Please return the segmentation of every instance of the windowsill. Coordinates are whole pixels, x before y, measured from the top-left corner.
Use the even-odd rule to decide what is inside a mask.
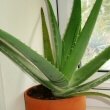
[[[110,110],[110,108],[102,107],[87,107],[87,110]]]
[[[95,88],[99,89],[104,90],[102,89],[106,90],[110,90],[110,80],[108,80],[104,82]],[[95,74],[88,79],[85,83],[100,77],[105,74],[107,73],[96,72],[96,74]]]
[[[110,80],[109,80],[107,81],[106,81],[97,87],[95,88],[100,89],[110,90],[110,86],[109,86],[110,84]]]

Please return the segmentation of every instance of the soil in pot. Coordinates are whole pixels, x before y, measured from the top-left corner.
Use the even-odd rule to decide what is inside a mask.
[[[35,86],[26,93],[31,97],[35,98],[36,99],[49,100],[56,100],[61,98],[59,98],[54,96],[51,91],[47,88],[41,85],[37,86]]]

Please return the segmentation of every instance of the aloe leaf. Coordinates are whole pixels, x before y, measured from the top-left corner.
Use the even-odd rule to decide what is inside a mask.
[[[98,78],[96,78],[96,79],[84,84],[77,87],[76,88],[77,90],[75,91],[83,91],[91,89],[99,85],[105,81],[109,79],[110,79],[110,72],[109,72],[104,75]]]
[[[80,92],[86,91],[95,87],[99,85],[105,81],[109,79],[110,79],[110,72],[108,72],[108,73],[98,78],[96,78],[96,79],[82,85],[77,86],[75,87],[71,87],[68,89],[62,92],[65,92],[63,93],[59,93],[61,94],[57,93],[57,95],[66,95],[75,93]]]
[[[47,58],[47,60],[51,62],[53,65],[54,63],[52,52],[51,46],[49,38],[49,35],[46,23],[44,13],[42,8],[41,7],[41,11],[42,25],[43,36],[43,40],[44,54],[45,58]]]
[[[69,83],[70,86],[77,86],[78,85],[87,79],[97,71],[106,61],[110,59],[110,46],[103,51],[97,56],[88,63],[86,64],[75,72],[73,74],[71,79]]]
[[[0,50],[13,61],[24,71],[28,73],[32,78],[40,83],[46,87],[47,87],[52,90],[53,90],[53,91],[58,89],[58,87],[57,87],[44,76],[42,74],[35,65],[31,65],[33,64],[24,57],[20,55],[19,54],[8,47],[6,45],[2,44],[1,46],[0,44]]]
[[[60,67],[61,63],[62,49],[62,43],[61,36],[59,30],[58,24],[56,20],[55,15],[50,2],[51,1],[47,0],[47,5],[49,14],[50,22],[49,21],[52,33],[52,38],[54,39],[54,43],[53,43],[55,46],[54,45],[55,49],[56,53],[55,51],[56,57],[56,66],[59,67]]]
[[[9,47],[14,51],[16,52],[16,50],[18,54],[22,55],[27,59],[33,64],[37,66],[40,71],[51,81],[55,84],[55,85],[60,86],[62,87],[67,85],[68,83],[68,82],[62,73],[49,62],[44,58],[38,54],[38,53],[34,51],[30,48],[20,41],[16,39],[16,38],[11,35],[7,33],[2,30],[0,30],[0,38],[1,42],[8,46]]]
[[[76,93],[74,95],[74,93],[68,96],[68,97],[75,96],[96,96],[100,97],[101,95],[101,97],[110,98],[110,95],[98,92],[80,92]]]
[[[78,92],[81,92],[86,91],[95,87],[99,85],[105,81],[109,79],[110,79],[110,72],[108,72],[108,73],[96,79],[82,85],[74,87],[70,87],[62,91],[64,92],[60,93],[56,92],[54,94],[58,96],[67,96],[69,94],[73,94],[74,92],[74,94]]]
[[[66,29],[63,40],[63,52],[62,57],[63,55],[62,60],[62,70],[63,68],[65,63],[69,55],[72,50],[72,47],[73,49],[77,41],[79,34],[81,26],[81,0],[74,0],[73,2],[73,6],[71,15],[69,21],[69,22]],[[68,78],[70,75],[68,74],[70,73],[66,74]]]
[[[96,0],[96,1],[92,10],[88,18],[87,22],[86,22],[84,27],[81,32],[79,37],[78,38],[77,42],[76,43],[69,56],[67,61],[66,61],[65,65],[62,70],[63,70],[62,72],[66,74],[69,74],[67,73],[72,74],[74,72],[78,65],[81,59],[82,58],[87,46],[90,39],[90,37],[94,28],[99,12],[102,2],[102,0]]]

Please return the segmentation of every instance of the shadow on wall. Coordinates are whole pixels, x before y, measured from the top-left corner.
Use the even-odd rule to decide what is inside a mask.
[[[4,89],[3,76],[2,75],[1,64],[0,67],[0,110],[6,110],[6,109],[5,106],[6,108],[5,102]]]

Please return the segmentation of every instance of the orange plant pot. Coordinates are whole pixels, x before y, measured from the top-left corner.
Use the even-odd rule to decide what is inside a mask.
[[[71,98],[63,99],[49,100],[37,99],[32,97],[27,94],[27,92],[32,88],[28,89],[24,94],[25,98],[25,104],[26,110],[86,110],[86,97],[84,96],[75,97]]]

